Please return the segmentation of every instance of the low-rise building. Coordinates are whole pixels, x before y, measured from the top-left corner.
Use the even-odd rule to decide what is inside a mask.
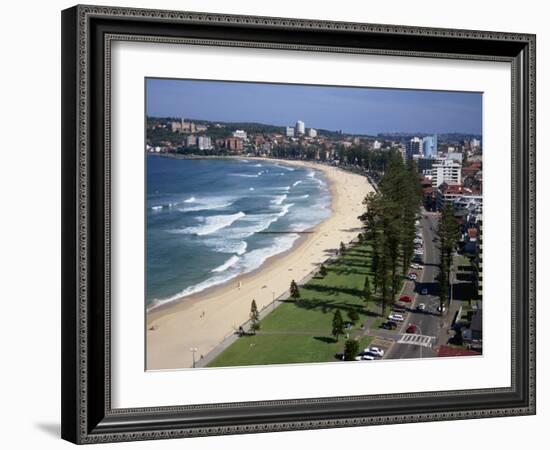
[[[463,186],[459,184],[450,184],[446,182],[442,182],[437,189],[436,194],[436,207],[438,211],[442,210],[445,204],[450,204],[451,206],[454,204],[455,200],[464,195],[465,193]]]
[[[185,145],[188,147],[196,146],[197,144],[197,137],[194,135],[190,135],[183,139],[185,139]]]
[[[235,130],[232,134],[234,138],[239,138],[244,140],[247,139],[247,133],[243,130]]]

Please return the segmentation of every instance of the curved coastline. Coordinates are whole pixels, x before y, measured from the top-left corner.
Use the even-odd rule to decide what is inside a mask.
[[[361,223],[357,217],[363,210],[361,201],[372,188],[365,177],[347,172],[335,167],[311,162],[256,158],[245,158],[251,160],[275,162],[288,166],[299,166],[321,171],[328,183],[331,193],[331,215],[297,239],[289,250],[269,257],[257,268],[223,283],[156,307],[146,313],[146,366],[148,370],[186,368],[192,365],[191,347],[197,348],[197,357],[207,354],[248,319],[250,304],[253,298],[261,309],[286,292],[292,278],[300,282],[330,256],[329,252],[337,248],[340,242],[348,242],[357,236]]]
[[[196,290],[193,289],[204,283],[202,282],[184,288],[180,292],[169,297],[156,300],[155,303],[146,305],[146,313],[148,314],[168,308],[183,301],[187,302],[197,299],[202,299],[218,291],[235,282],[243,282],[248,275],[256,274],[266,266],[274,261],[279,257],[287,254],[297,248],[306,238],[309,233],[330,217],[330,215],[326,218],[321,220],[313,226],[304,229],[300,229],[293,232],[289,231],[288,235],[296,235],[296,236],[288,249],[279,249],[279,251],[269,256],[258,266],[242,272],[234,274],[229,279],[213,282],[210,286],[200,287]],[[333,193],[329,182],[325,177],[323,171],[316,165],[311,164],[303,167],[322,174],[323,178],[312,177],[323,184],[329,186],[331,202],[329,209],[331,214],[333,213],[332,204]],[[297,166],[297,164],[288,163],[284,160],[261,158],[247,158],[248,161],[260,161],[264,163],[272,163],[286,170],[294,170],[289,166]],[[284,194],[276,205],[281,205],[282,201],[288,196]],[[242,160],[243,158],[228,157],[223,159]],[[293,184],[296,185],[302,183],[302,181],[298,181]],[[208,282],[212,280],[208,279],[203,282]],[[218,272],[215,268],[212,272]],[[214,159],[221,159],[223,158],[217,157]],[[186,293],[184,292],[191,290],[191,292]]]

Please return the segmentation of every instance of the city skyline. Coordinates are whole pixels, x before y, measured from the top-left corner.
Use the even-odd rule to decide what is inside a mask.
[[[146,80],[146,114],[150,117],[183,117],[199,120],[227,122],[252,122],[280,126],[294,126],[297,120],[305,122],[305,128],[324,129],[352,134],[374,135],[387,132],[482,134],[482,94],[477,92],[460,92],[324,86],[220,81],[158,79],[151,78]]]

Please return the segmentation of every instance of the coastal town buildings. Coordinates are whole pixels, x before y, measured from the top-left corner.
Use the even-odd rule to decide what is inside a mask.
[[[451,159],[444,158],[446,159],[441,159],[434,163],[431,170],[432,182],[432,186],[435,188],[439,187],[442,183],[453,184],[461,184],[461,164]]]
[[[413,138],[409,140],[407,144],[406,153],[407,159],[413,159],[414,154],[415,155],[420,155],[422,152],[422,139],[421,139],[417,137],[413,137]]]
[[[436,134],[432,136],[425,136],[422,140],[422,152],[423,158],[433,159],[437,157],[438,147],[438,139]]]
[[[244,148],[242,139],[237,137],[231,137],[224,140],[223,146],[227,149],[234,152],[241,152]]]
[[[199,136],[197,141],[197,145],[199,150],[208,150],[212,149],[212,142],[210,137],[206,136]]]
[[[195,124],[192,122],[186,122],[184,118],[182,118],[178,121],[172,121],[171,124],[171,128],[173,132],[186,133],[193,133],[197,131],[196,128]]]
[[[445,204],[453,205],[455,200],[462,196],[466,193],[462,185],[456,184],[448,184],[447,182],[443,182],[442,184],[437,187],[436,194],[436,207],[439,212]]]
[[[242,130],[236,130],[232,133],[233,137],[243,139],[243,140],[247,139],[247,135],[246,131]]]

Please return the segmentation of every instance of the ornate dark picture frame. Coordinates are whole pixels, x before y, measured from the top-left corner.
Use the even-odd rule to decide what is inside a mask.
[[[535,35],[524,34],[319,21],[88,6],[76,6],[62,12],[62,438],[80,444],[89,443],[352,426],[535,414]],[[284,49],[510,62],[512,69],[512,340],[511,344],[512,360],[511,386],[506,388],[347,397],[338,397],[224,404],[120,409],[111,408],[110,294],[110,45],[114,40],[139,40],[149,42]]]

